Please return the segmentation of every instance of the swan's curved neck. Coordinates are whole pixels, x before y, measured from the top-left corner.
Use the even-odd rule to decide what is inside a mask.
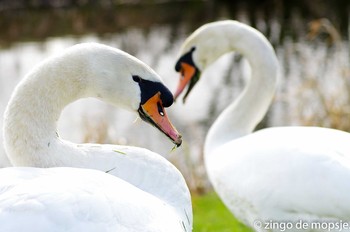
[[[212,150],[225,143],[234,139],[251,133],[266,113],[274,94],[277,82],[278,61],[271,45],[261,33],[249,27],[242,25],[236,30],[225,30],[228,41],[225,48],[226,52],[233,51],[240,52],[249,62],[251,69],[251,76],[242,92],[236,100],[224,110],[214,123],[210,129],[207,136],[205,146],[205,151],[206,155],[210,154]]]
[[[33,70],[16,88],[9,102],[4,115],[4,143],[7,154],[13,165],[20,166],[33,166],[40,167],[59,166],[64,164],[66,157],[60,155],[56,158],[53,152],[57,145],[65,146],[66,142],[59,139],[56,129],[58,120],[61,112],[66,105],[84,96],[85,87],[81,77],[85,75],[85,71],[78,67],[68,68],[74,64],[67,62],[61,61],[60,65],[53,65],[52,62],[48,62]],[[65,79],[66,74],[60,70],[70,70],[70,76],[69,80]],[[68,145],[65,151],[71,148]],[[73,151],[68,153],[76,154]]]

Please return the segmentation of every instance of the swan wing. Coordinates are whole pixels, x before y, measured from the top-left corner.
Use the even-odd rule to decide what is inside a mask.
[[[157,198],[120,179],[102,172],[93,170],[72,168],[51,168],[47,169],[29,168],[5,168],[0,170],[0,231],[7,232],[25,231],[29,228],[34,231],[73,231],[181,231],[185,231],[181,221],[173,209]]]
[[[333,219],[337,220],[344,219],[350,220],[350,198],[349,194],[350,188],[350,147],[349,143],[350,137],[348,133],[330,129],[307,127],[286,127],[266,129],[232,141],[218,148],[207,162],[209,175],[217,191],[225,203],[237,217],[251,225],[254,220],[260,219],[264,220],[271,219],[283,221],[292,221],[300,219],[313,220]]]
[[[107,173],[117,177],[129,183],[137,188],[154,196],[175,209],[187,231],[192,230],[193,216],[192,211],[191,196],[184,177],[176,167],[166,159],[158,154],[144,148],[127,146],[113,145],[103,144],[105,145],[95,144],[83,144],[79,145],[81,151],[85,150],[87,155],[91,156],[90,160],[93,159],[95,161],[83,166],[94,165],[89,167],[94,169],[103,170]]]

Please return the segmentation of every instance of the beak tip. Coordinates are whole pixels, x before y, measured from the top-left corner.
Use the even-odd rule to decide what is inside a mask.
[[[174,102],[176,102],[178,100],[179,96],[182,92],[183,91],[176,91],[176,93],[174,95]],[[183,103],[185,103],[185,98],[183,98]]]
[[[179,91],[176,91],[173,96],[174,100],[175,102],[176,100],[180,94]]]
[[[182,135],[180,134],[175,130],[175,131],[174,133],[170,135],[170,137],[174,144],[178,147],[182,144]]]
[[[177,138],[174,142],[176,146],[177,147],[181,146],[182,142],[182,136],[179,134]]]

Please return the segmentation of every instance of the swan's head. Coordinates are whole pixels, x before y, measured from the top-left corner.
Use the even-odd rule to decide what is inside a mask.
[[[232,30],[232,25],[241,25],[237,22],[232,20],[225,20],[206,24],[200,27],[189,36],[182,45],[175,67],[176,71],[181,73],[180,80],[176,91],[174,95],[175,99],[182,93],[187,85],[188,87],[187,91],[183,99],[184,102],[186,98],[200,78],[201,73],[206,67],[212,63],[222,55],[232,50],[230,39],[230,34],[235,33],[234,27]]]
[[[138,111],[140,118],[154,126],[164,133],[167,136],[178,146],[180,146],[182,142],[181,136],[176,130],[171,123],[164,108],[172,105],[173,101],[173,96],[169,90],[160,82],[143,79],[139,76],[135,75],[131,78],[139,85],[141,98],[137,112]]]
[[[176,91],[174,95],[175,99],[182,93],[187,86],[188,86],[186,94],[184,96],[183,101],[185,102],[186,98],[200,78],[201,73],[207,66],[224,53],[222,48],[226,46],[226,42],[224,37],[220,26],[221,22],[215,22],[206,24],[200,27],[191,34],[185,41],[182,45],[175,67],[175,70],[181,74],[179,83]]]
[[[89,82],[87,95],[95,97],[116,106],[121,106],[127,109],[138,113],[141,119],[149,123],[157,128],[173,141],[179,147],[182,141],[181,136],[171,123],[164,108],[171,106],[174,100],[171,92],[162,82],[160,77],[148,66],[134,57],[117,49],[106,46],[93,44],[89,44],[89,49],[93,52],[84,54],[88,59],[88,65],[87,73]]]
[[[181,94],[187,85],[188,85],[188,89],[183,99],[184,103],[188,95],[192,89],[198,81],[201,73],[199,69],[193,60],[193,56],[196,49],[195,45],[189,49],[191,50],[186,52],[180,57],[175,66],[176,71],[181,73],[180,80],[176,91],[174,95],[175,99]]]

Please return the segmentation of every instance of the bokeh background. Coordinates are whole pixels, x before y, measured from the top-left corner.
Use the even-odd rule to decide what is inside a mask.
[[[247,0],[243,1],[205,0],[153,0],[100,0],[0,0],[0,129],[2,125],[2,116],[7,103],[15,86],[33,66],[48,57],[74,44],[84,42],[98,42],[122,49],[142,60],[158,72],[171,90],[175,90],[178,77],[174,67],[180,45],[191,32],[205,23],[223,19],[235,19],[257,28],[268,38],[275,48],[281,65],[279,88],[268,113],[258,128],[293,125],[311,125],[335,128],[346,131],[350,131],[350,0],[294,0]],[[172,143],[154,128],[136,119],[136,114],[115,108],[93,99],[83,99],[68,106],[63,112],[59,122],[59,130],[61,137],[76,142],[118,143],[145,147],[161,154],[175,164],[183,173],[193,194],[203,194],[211,191],[211,187],[207,179],[203,163],[203,143],[209,127],[218,115],[239,93],[244,85],[249,68],[243,57],[238,54],[231,53],[222,57],[203,73],[201,80],[192,92],[185,106],[180,100],[168,110],[169,116],[184,138],[184,145],[172,152]],[[0,166],[10,166],[3,150],[1,129],[0,134]]]

